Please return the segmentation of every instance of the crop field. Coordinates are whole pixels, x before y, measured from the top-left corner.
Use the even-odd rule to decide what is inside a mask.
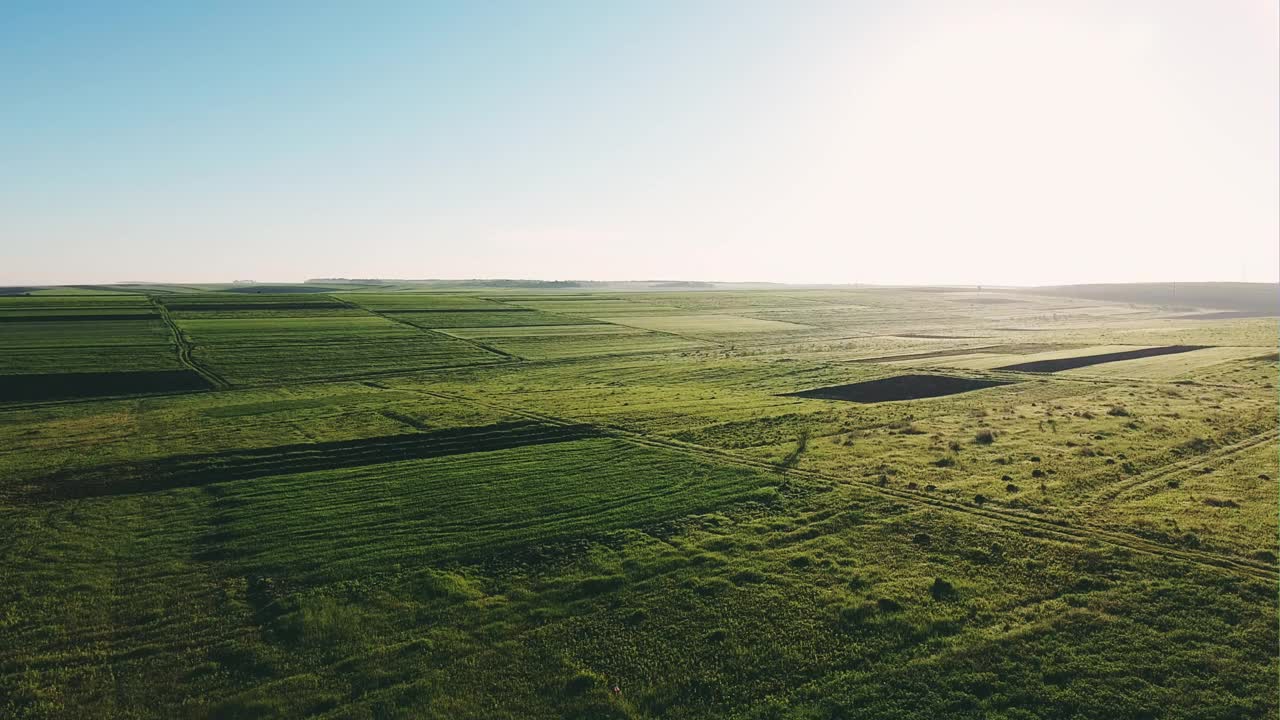
[[[1117,719],[1279,718],[1280,368],[1276,319],[1213,304],[1188,308],[1035,291],[867,287],[621,291],[495,287],[458,290],[363,282],[295,285],[146,285],[21,289],[0,298],[0,718],[356,718]]]
[[[800,331],[813,329],[809,326],[791,323],[747,317],[706,314],[708,315],[628,316],[615,319],[615,323],[660,332],[709,334],[716,335],[723,334]]]
[[[513,308],[494,312],[478,310],[458,311],[432,311],[428,312],[398,311],[392,316],[398,321],[427,329],[482,328],[500,329],[525,326],[542,327],[548,326],[599,325],[597,321],[585,318],[553,314],[530,310]]]
[[[176,320],[176,325],[193,345],[192,359],[233,383],[256,383],[278,381],[285,378],[313,379],[500,361],[504,357],[477,345],[374,315],[365,314],[353,316],[283,317],[256,317]]]

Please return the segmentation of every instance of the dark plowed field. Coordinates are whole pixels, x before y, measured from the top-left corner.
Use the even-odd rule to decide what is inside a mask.
[[[787,394],[787,396],[868,403],[874,403],[939,397],[1007,384],[1005,381],[933,375],[904,375],[870,381],[812,389]]]
[[[0,402],[36,402],[93,397],[206,390],[210,389],[208,382],[198,374],[189,370],[164,370],[158,371],[0,375]]]
[[[1190,345],[1174,345],[1135,350],[1047,360],[1035,361],[1004,366],[996,369],[1012,371],[1050,373],[1111,362],[1157,356],[1182,353],[1205,348],[1210,346]]]

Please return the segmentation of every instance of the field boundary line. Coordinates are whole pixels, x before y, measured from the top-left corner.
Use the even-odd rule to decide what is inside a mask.
[[[590,316],[589,319],[615,326],[638,330],[646,332],[674,337],[682,340],[708,344],[718,349],[723,350],[727,348],[732,347],[732,343],[680,334],[672,331],[658,330],[650,328],[646,328],[608,320],[594,316]]]
[[[1280,438],[1280,430],[1272,429],[1255,434],[1235,443],[1218,448],[1208,453],[1164,464],[1121,483],[1115,483],[1107,486],[1103,491],[1096,494],[1087,501],[1087,507],[1096,508],[1110,504],[1125,495],[1139,490],[1173,474],[1195,469],[1226,458],[1270,441]]]
[[[333,295],[328,295],[334,300],[345,305],[350,308],[359,310],[363,312],[413,329],[426,334],[460,341],[487,352],[505,358],[509,361],[522,362],[524,358],[470,338],[455,336],[441,330],[425,328],[404,320],[399,319],[393,316],[364,307]]]
[[[176,346],[179,363],[187,369],[197,373],[217,389],[229,388],[232,384],[218,373],[201,365],[194,360],[192,353],[195,347],[172,318],[167,308],[156,297],[148,296],[149,300],[157,309],[162,319],[171,332]]]

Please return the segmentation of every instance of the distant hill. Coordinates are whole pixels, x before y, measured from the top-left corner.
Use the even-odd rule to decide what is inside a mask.
[[[652,287],[663,289],[712,289],[716,287],[716,283],[696,281],[670,281],[668,282],[659,282],[653,283]]]
[[[572,289],[599,290],[693,290],[775,288],[789,286],[781,283],[754,282],[663,281],[659,280],[633,281],[555,280],[506,279],[502,278],[450,280],[446,279],[386,279],[316,278],[305,280],[306,284],[378,286],[402,286],[409,285],[426,289]]]
[[[1268,283],[1195,282],[1191,283],[1172,282],[1168,283],[1094,284],[1029,288],[1016,290],[1023,293],[1153,305],[1186,310],[1200,308],[1263,315],[1280,315],[1280,284]]]

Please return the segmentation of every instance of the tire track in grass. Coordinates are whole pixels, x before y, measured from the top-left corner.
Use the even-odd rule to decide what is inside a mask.
[[[198,374],[211,384],[214,388],[223,389],[230,387],[231,383],[218,373],[200,364],[194,360],[192,353],[195,347],[185,335],[173,319],[164,304],[157,297],[148,296],[150,301],[157,309],[162,319],[171,332],[177,349],[179,362],[185,368]]]
[[[526,359],[474,339],[457,336],[438,330],[423,327],[395,317],[394,314],[387,314],[364,307],[333,295],[329,295],[332,299],[349,307],[392,322],[412,328],[417,331],[430,335],[463,342],[484,351],[504,358],[508,361],[521,362]]]
[[[813,471],[792,468],[784,469],[772,464],[740,457],[698,446],[669,445],[665,442],[645,438],[656,445],[685,449],[691,452],[710,452],[728,461],[759,468],[770,468],[780,473],[834,484],[854,484],[879,494],[919,505],[925,505],[1024,528],[1040,535],[1069,541],[1084,542],[1095,541],[1136,552],[1176,559],[1206,567],[1225,569],[1274,583],[1280,579],[1280,572],[1262,563],[1221,556],[1213,553],[1176,548],[1122,532],[1105,530],[1094,526],[1080,527],[1001,509],[987,508],[931,496],[921,492],[882,487],[870,481],[836,477]]]
[[[1165,464],[1123,482],[1113,483],[1087,501],[1086,508],[1096,509],[1114,502],[1126,494],[1136,492],[1171,475],[1179,472],[1197,469],[1219,461],[1267,442],[1275,442],[1280,435],[1280,431],[1268,430],[1251,436],[1241,441],[1217,449],[1209,453]]]
[[[648,436],[624,430],[596,425],[596,432],[638,444],[712,458],[740,466],[773,471],[783,475],[832,484],[854,485],[889,498],[967,515],[971,517],[1015,527],[1039,537],[1074,543],[1097,542],[1130,551],[1184,562],[1205,568],[1245,575],[1274,584],[1280,580],[1280,571],[1264,563],[1218,555],[1210,552],[1173,547],[1123,532],[1094,527],[1075,526],[1063,521],[1053,521],[1005,509],[981,507],[930,495],[923,492],[884,487],[868,480],[838,477],[815,471],[782,467],[713,448]],[[474,404],[519,415],[551,424],[582,425],[567,419],[439,391],[419,390],[420,393],[441,399]]]

